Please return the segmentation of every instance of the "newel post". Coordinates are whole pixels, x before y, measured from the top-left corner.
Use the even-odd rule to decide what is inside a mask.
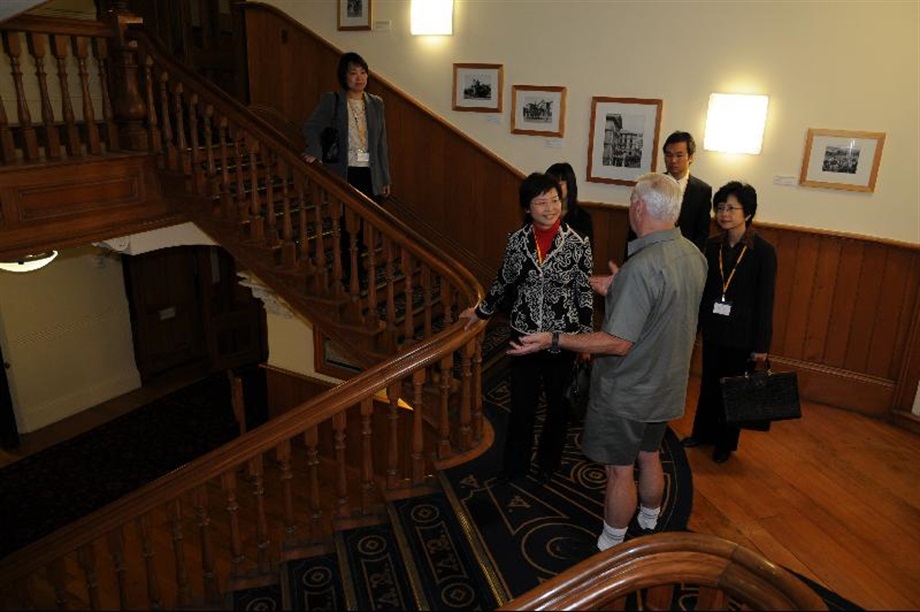
[[[127,30],[130,25],[142,23],[143,19],[129,10],[127,1],[114,0],[110,2],[107,17],[117,33],[111,56],[110,84],[113,97],[113,109],[118,130],[120,144],[124,150],[137,151],[145,151],[149,149],[148,133],[144,127],[147,109],[144,99],[141,93],[137,42],[127,39]]]

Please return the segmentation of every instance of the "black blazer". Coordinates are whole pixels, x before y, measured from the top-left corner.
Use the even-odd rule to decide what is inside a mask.
[[[681,230],[682,235],[692,242],[703,252],[710,229],[710,214],[712,203],[712,187],[707,183],[697,178],[691,174],[688,178],[688,182],[684,193],[677,225]]]
[[[702,253],[709,235],[710,221],[710,213],[712,202],[712,187],[707,183],[695,177],[691,174],[688,178],[688,182],[685,190],[677,223],[682,235],[696,245]],[[627,243],[635,239],[637,235],[628,227]],[[628,257],[628,246],[624,258],[624,262]]]

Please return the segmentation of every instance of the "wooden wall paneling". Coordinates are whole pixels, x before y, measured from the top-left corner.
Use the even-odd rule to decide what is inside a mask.
[[[837,271],[834,297],[829,314],[829,332],[825,342],[824,363],[829,366],[841,368],[845,365],[853,319],[856,297],[859,290],[859,281],[863,259],[864,246],[862,242],[848,239],[842,239]]]
[[[795,285],[798,259],[799,236],[793,233],[788,234],[781,234],[772,242],[777,252],[777,274],[774,307],[774,330],[770,353],[784,355],[791,355],[790,350],[786,345],[787,329],[790,315],[795,306],[793,299],[793,289]]]
[[[855,297],[854,314],[850,329],[850,341],[847,348],[847,356],[843,367],[856,372],[866,372],[869,350],[871,346],[879,303],[879,297],[884,270],[887,249],[881,245],[869,243],[865,245],[863,253],[863,262],[860,270],[859,289]]]
[[[804,349],[806,336],[809,329],[810,317],[812,309],[811,304],[816,278],[816,269],[818,257],[818,242],[800,235],[795,264],[795,273],[790,302],[790,308],[787,319],[784,342],[784,355],[797,359],[804,359]]]
[[[808,310],[808,322],[803,349],[803,358],[808,361],[823,362],[825,345],[829,333],[830,313],[833,302],[841,247],[840,240],[834,237],[820,237],[818,241],[818,258],[816,264],[814,279],[814,287]]]
[[[905,308],[911,305],[916,278],[912,273],[913,259],[906,250],[893,248],[888,250],[879,294],[879,310],[876,319],[868,355],[867,372],[873,375],[893,379],[897,377],[904,346],[903,340],[910,326],[911,318]],[[907,285],[913,280],[913,284]]]
[[[905,335],[906,339],[901,368],[893,402],[893,407],[898,411],[913,418],[914,431],[920,431],[920,417],[910,414],[920,379],[920,282],[916,282],[913,287],[912,308],[908,310],[910,321],[909,331]],[[915,269],[920,263],[920,256],[914,253]]]

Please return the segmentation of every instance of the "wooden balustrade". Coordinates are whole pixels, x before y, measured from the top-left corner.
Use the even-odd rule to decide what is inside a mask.
[[[102,22],[71,19],[52,19],[22,15],[0,24],[4,58],[0,80],[10,84],[3,89],[15,91],[15,100],[6,102],[16,109],[12,117],[0,111],[0,166],[96,156],[121,150],[112,97],[113,66],[109,53],[115,29]],[[55,76],[48,75],[51,70],[57,71]]]
[[[140,82],[132,86],[142,100],[144,138],[157,162],[164,190],[241,262],[295,308],[304,311],[335,340],[354,343],[367,368],[362,374],[81,520],[0,560],[0,607],[159,608],[217,604],[230,589],[277,577],[277,564],[301,549],[328,541],[337,525],[380,512],[386,497],[429,482],[437,460],[471,451],[484,439],[479,378],[482,323],[467,331],[456,321],[457,310],[478,300],[482,288],[463,267],[438,255],[409,228],[321,168],[306,165],[283,137],[234,101],[169,59],[141,33],[121,32],[117,40],[105,26],[68,24],[63,32],[18,19],[1,26],[5,51],[20,60],[9,76],[17,82],[17,116],[12,124],[0,115],[0,162],[5,164],[99,155],[117,149],[112,100],[95,101],[90,76],[111,70],[106,49],[137,49]],[[46,62],[49,48],[65,83],[79,83],[58,107],[49,93],[38,96],[40,124],[34,127],[21,58]],[[52,81],[39,69],[37,90],[52,90]],[[380,390],[387,390],[386,403],[373,399]]]

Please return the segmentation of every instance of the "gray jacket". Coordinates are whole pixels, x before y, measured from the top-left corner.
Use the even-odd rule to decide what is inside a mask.
[[[375,195],[382,194],[383,188],[391,183],[389,167],[384,105],[381,97],[365,92],[368,145],[373,190]],[[307,154],[320,159],[322,155],[319,136],[322,130],[330,125],[333,117],[336,101],[335,92],[326,92],[321,96],[319,105],[305,124],[303,129]],[[346,93],[343,89],[338,96],[338,110],[336,118],[340,155],[338,163],[328,167],[343,178],[347,178],[348,116],[346,105]]]

